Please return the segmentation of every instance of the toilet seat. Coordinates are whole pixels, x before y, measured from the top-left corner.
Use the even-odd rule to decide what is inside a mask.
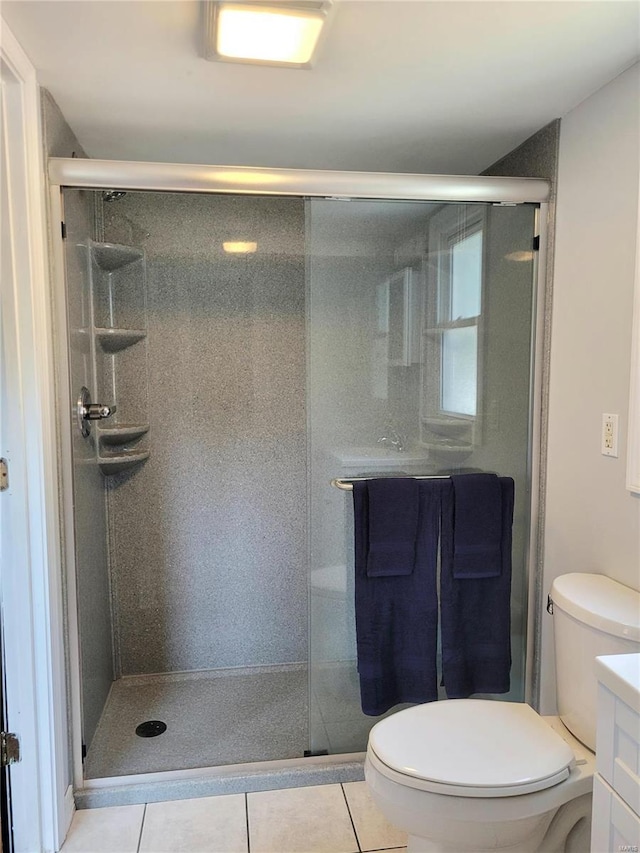
[[[574,762],[574,754],[569,745],[527,704],[464,699],[435,702],[407,709],[381,721],[371,731],[369,741],[369,757],[376,769],[392,780],[413,788],[447,795],[484,798],[516,796],[549,788],[567,779]]]

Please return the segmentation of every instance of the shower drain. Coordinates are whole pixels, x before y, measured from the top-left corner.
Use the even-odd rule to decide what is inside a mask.
[[[167,726],[164,722],[157,720],[150,720],[142,723],[137,726],[135,732],[138,736],[146,738],[155,737],[162,734],[166,731]]]

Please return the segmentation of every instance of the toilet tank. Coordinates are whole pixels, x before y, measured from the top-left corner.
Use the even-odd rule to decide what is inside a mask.
[[[550,596],[553,604],[554,637],[558,712],[564,725],[586,746],[595,751],[596,731],[597,682],[594,670],[594,660],[596,656],[640,652],[640,593],[605,576],[597,574],[573,573],[559,576],[553,583]]]

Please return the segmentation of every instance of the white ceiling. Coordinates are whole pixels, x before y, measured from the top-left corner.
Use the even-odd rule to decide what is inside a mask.
[[[339,0],[319,58],[311,71],[210,62],[201,59],[198,38],[200,4],[194,0],[81,0],[3,0],[2,13],[90,156],[101,158],[305,168],[477,174],[553,118],[562,116],[640,57],[640,4],[631,0]]]

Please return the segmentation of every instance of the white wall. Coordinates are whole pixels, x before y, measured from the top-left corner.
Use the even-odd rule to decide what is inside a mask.
[[[545,594],[556,576],[568,572],[600,572],[636,589],[640,588],[640,499],[625,489],[626,455],[635,251],[638,234],[638,181],[640,138],[640,65],[636,65],[576,107],[561,121],[550,377],[548,471],[544,563]],[[552,617],[543,614],[541,713],[555,712]],[[601,415],[605,412],[620,414],[620,456],[616,459],[600,455]]]

